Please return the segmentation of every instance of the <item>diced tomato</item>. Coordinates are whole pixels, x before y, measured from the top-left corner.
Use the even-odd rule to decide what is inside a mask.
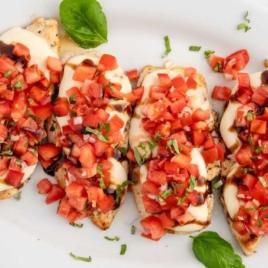
[[[73,80],[83,82],[87,79],[88,79],[92,80],[96,72],[97,68],[86,64],[82,64],[78,66],[77,67],[73,75]]]
[[[53,106],[53,110],[56,114],[56,115],[60,117],[61,116],[66,116],[68,115],[70,110],[69,103],[68,99],[64,97],[58,97],[56,101]]]
[[[140,101],[142,97],[144,92],[144,87],[142,86],[138,86],[140,87],[136,87],[136,88],[132,90],[132,92],[136,98],[136,100]]]
[[[220,161],[224,161],[225,150],[223,144],[221,143],[219,143],[214,146],[217,148],[218,154],[218,158]]]
[[[212,163],[213,162],[219,159],[218,151],[216,147],[213,147],[213,148],[203,151],[203,156],[206,164]]]
[[[196,74],[197,70],[195,68],[191,67],[188,67],[184,69],[184,76],[187,77],[191,77]]]
[[[149,106],[148,110],[147,111],[147,117],[152,121],[159,119],[163,114],[165,112],[166,108],[165,104],[162,102],[156,101],[158,102],[156,102]]]
[[[37,64],[35,64],[31,66],[26,68],[24,71],[24,76],[27,84],[32,84],[37,82],[41,80],[42,76],[41,71],[40,73],[40,69],[39,71],[38,68]]]
[[[0,89],[0,98],[6,100],[10,100],[11,102],[14,98],[14,91],[12,91],[8,89],[7,88],[6,84],[4,87],[7,89]]]
[[[222,73],[223,72],[224,64],[224,58],[217,56],[213,54],[208,58],[208,63],[211,68],[214,72]]]
[[[31,151],[27,151],[26,153],[21,156],[21,160],[25,161],[28,166],[34,165],[38,163],[38,159],[36,155],[32,152]]]
[[[47,161],[51,159],[56,157],[61,151],[61,147],[57,147],[53,144],[45,143],[47,144],[42,144],[38,146],[38,153],[43,159]]]
[[[174,220],[170,218],[170,217],[167,212],[164,212],[157,217],[159,218],[164,229],[174,226],[175,224]]]
[[[5,182],[8,184],[13,185],[11,186],[16,187],[20,186],[21,183],[24,176],[24,173],[23,173],[19,171],[9,170],[5,179]]]
[[[49,193],[52,188],[52,183],[46,178],[44,179],[42,179],[37,185],[38,190],[40,194],[45,194]]]
[[[152,239],[155,240],[159,240],[165,233],[165,232],[160,219],[158,217],[152,216],[148,216],[140,221],[141,224],[145,230],[145,231],[150,233]]]
[[[253,133],[260,134],[264,134],[266,133],[267,123],[268,122],[260,120],[256,119],[253,119],[251,122],[250,128],[250,132]]]
[[[144,193],[148,193],[158,195],[160,192],[160,190],[158,186],[154,183],[150,181],[146,180],[143,184],[142,182],[142,191],[144,196]]]
[[[195,121],[195,122],[208,120],[211,116],[210,114],[210,110],[203,110],[200,108],[199,108],[193,112],[192,117],[193,121]]]
[[[76,210],[72,210],[72,208],[67,217],[67,218],[70,223],[74,223],[79,217],[79,212]]]
[[[163,86],[152,85],[151,87],[150,85],[149,97],[154,100],[156,100],[163,99],[166,95],[167,87]]]
[[[183,215],[184,211],[184,209],[180,208],[182,207],[176,206],[172,208],[171,207],[170,214],[171,219],[175,219],[180,216]]]
[[[48,56],[46,62],[47,69],[53,71],[57,72],[61,72],[63,68],[62,69],[62,64],[60,60],[59,59],[54,57]]]
[[[63,217],[67,218],[71,210],[71,206],[69,205],[68,200],[67,198],[62,198],[58,209],[57,213]]]
[[[254,91],[254,92],[252,96],[252,101],[258,105],[262,106],[266,104],[268,101],[268,86],[263,85],[259,87]]]
[[[0,141],[5,141],[7,139],[8,135],[8,131],[7,127],[3,126],[5,125],[0,124]]]
[[[67,186],[65,190],[66,192],[66,196],[70,198],[73,197],[84,197],[86,196],[86,192],[85,187],[81,184],[74,182],[73,182]]]
[[[88,198],[89,202],[91,202],[101,200],[105,197],[105,195],[102,189],[99,187],[94,186],[90,186],[87,191]]]
[[[187,87],[190,89],[196,89],[197,85],[197,84],[196,80],[192,77],[188,77],[187,82]]]
[[[11,115],[12,119],[16,122],[25,115],[27,103],[26,99],[26,95],[24,91],[16,91],[14,97],[14,98],[11,109]]]
[[[35,106],[37,107],[33,107],[31,108],[33,111],[35,116],[39,118],[43,121],[47,119],[50,115],[51,117],[52,111],[53,113],[53,108],[51,103],[47,103],[47,104],[40,106],[42,105]]]
[[[157,73],[158,77],[159,80],[161,85],[166,87],[170,87],[172,84],[172,82],[168,74],[164,73]]]
[[[194,164],[189,164],[189,166],[187,168],[188,172],[196,178],[200,177],[199,176],[199,172],[198,165]]]
[[[228,87],[224,86],[215,86],[212,93],[212,98],[217,100],[221,100],[225,101],[228,100],[232,90]]]
[[[17,42],[14,47],[13,52],[13,54],[17,57],[23,57],[27,60],[25,61],[29,61],[31,57],[30,56],[30,52],[29,48],[28,48],[24,45],[18,42]]]
[[[80,147],[81,153],[79,157],[79,160],[83,167],[88,168],[92,168],[95,163],[95,156],[93,146],[87,143]]]
[[[247,50],[246,49],[242,49],[240,50],[239,50],[226,57],[226,65],[228,65],[228,64],[231,60],[235,59],[235,64],[231,67],[234,69],[238,71],[243,70],[249,61],[249,54]]]
[[[192,138],[194,146],[198,147],[202,145],[206,139],[207,132],[202,131],[198,130],[194,130],[192,133]]]
[[[238,76],[238,88],[247,92],[252,92],[253,94],[252,90],[250,80],[249,74],[247,73],[239,73]],[[251,93],[250,95],[252,95]]]
[[[204,149],[209,149],[215,146],[215,142],[213,136],[212,137],[211,133],[208,133],[206,138],[203,144]]]
[[[22,170],[21,164],[16,157],[12,157],[10,160],[8,167],[9,170],[20,171]],[[1,169],[2,169],[2,164],[4,163],[1,163],[3,160],[3,158],[1,159],[0,160],[0,176],[4,174]]]
[[[252,152],[250,146],[245,145],[241,147],[235,155],[235,158],[238,163],[238,164],[243,165],[251,165],[252,163],[251,156],[252,158]]]
[[[187,105],[187,104],[185,100],[186,99],[180,99],[176,101],[171,103],[170,107],[172,114],[176,115],[182,111],[184,107],[185,108]]]
[[[176,217],[176,221],[182,226],[188,223],[193,221],[195,218],[190,212],[186,210],[184,214],[180,216]]]
[[[110,125],[110,132],[115,132],[120,131],[122,127],[123,127],[125,123],[124,122],[118,115],[114,115],[111,119],[110,118],[108,122]]]
[[[253,189],[258,181],[258,179],[254,176],[248,173],[247,172],[243,178],[243,184],[247,186],[249,190]]]
[[[16,68],[12,62],[9,62],[5,59],[1,57],[0,60],[0,71],[3,75],[4,74],[11,70],[14,72],[16,71]]]
[[[77,210],[83,211],[85,209],[87,201],[87,198],[85,197],[70,197],[68,201],[68,202],[71,207],[76,209]]]
[[[126,76],[130,79],[128,80],[135,81],[139,78],[139,74],[137,69],[132,69],[125,72]]]
[[[177,163],[180,169],[181,168],[187,168],[189,166],[191,159],[191,157],[186,155],[182,153],[178,154],[180,155],[175,155],[172,159],[171,161]]]
[[[42,105],[46,104],[50,102],[50,98],[48,90],[45,89],[35,85],[35,86],[32,87],[29,93],[29,97],[33,99],[33,100],[39,104],[43,104]]]
[[[180,88],[184,86],[188,87],[186,85],[186,83],[184,79],[181,75],[180,75],[176,76],[176,77],[172,79],[172,85],[176,88]]]
[[[166,161],[164,167],[166,173],[169,174],[174,174],[178,173],[179,169],[179,165],[178,164],[174,162]]]
[[[148,180],[158,185],[162,185],[166,184],[167,180],[167,177],[165,172],[163,171],[150,171],[147,176]]]
[[[126,156],[131,162],[136,163],[137,162],[134,154],[134,151],[130,148],[127,153]]]
[[[0,103],[0,115],[2,116],[6,114],[10,114],[11,112],[11,110],[9,102],[2,102],[4,103]]]
[[[159,203],[156,201],[147,197],[148,196],[143,196],[142,199],[144,206],[146,212],[152,214],[157,213],[161,213],[162,211],[162,209]]]
[[[107,213],[112,209],[113,209],[114,205],[115,205],[115,201],[112,195],[105,195],[104,198],[100,199],[97,200],[97,204],[102,212],[102,213],[106,214]]]
[[[98,68],[102,70],[100,71],[105,71],[112,70],[116,69],[118,66],[116,58],[114,56],[107,54],[103,54],[101,58],[100,59]]]
[[[65,196],[65,190],[60,187],[59,185],[55,184],[53,184],[51,189],[47,196],[46,200],[46,204],[49,204],[61,199]]]
[[[50,71],[50,83],[52,84],[56,84],[60,82],[60,73],[54,71]]]
[[[268,154],[268,140],[261,140],[261,146],[264,147],[262,151],[263,154]]]

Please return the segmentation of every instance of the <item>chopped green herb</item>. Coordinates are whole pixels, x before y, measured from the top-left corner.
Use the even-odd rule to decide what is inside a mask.
[[[166,57],[171,51],[170,41],[168,36],[166,36],[164,37],[165,45],[165,49],[166,47],[165,53]]]
[[[181,145],[179,149],[177,141],[176,139],[172,139],[168,141],[166,146],[170,151],[170,152],[174,154],[179,155],[182,149],[183,149],[183,145],[182,147]]]
[[[28,148],[29,142],[27,139],[24,144],[24,147]]]
[[[107,123],[100,123],[99,126],[100,129],[105,129],[105,133],[108,134],[110,131],[110,123],[106,122]]]
[[[110,82],[109,80],[108,86],[112,94],[115,93],[114,88],[113,88],[111,83]]]
[[[242,170],[244,174],[248,173],[253,171],[253,169],[249,168],[244,168],[244,167],[240,170]]]
[[[158,132],[156,138],[151,139],[148,143],[149,147],[151,151],[155,148],[160,139],[162,138],[160,132]]]
[[[170,187],[169,189],[164,192],[165,193],[160,194],[160,198],[165,199],[171,195],[172,194],[172,190]]]
[[[248,121],[252,121],[254,117],[254,112],[252,111],[248,111],[247,114],[247,119]]]
[[[3,75],[7,78],[11,77],[10,76],[14,71],[15,70],[11,69]]]
[[[268,209],[268,206],[261,205],[260,207],[251,207],[246,209],[252,211],[260,210],[264,210]]]
[[[263,186],[263,187],[267,187],[267,184],[264,178],[265,177],[259,176],[258,177],[259,181],[260,181]]]
[[[20,159],[16,159],[15,163],[17,164],[15,165],[21,165],[21,160]]]
[[[190,46],[189,49],[189,51],[196,51],[196,52],[200,51],[201,47],[202,46]]]
[[[127,180],[125,181],[121,184],[119,188],[117,188],[116,193],[116,197],[115,202],[118,203],[119,201],[120,196],[121,194],[124,190],[127,185],[131,185],[135,184],[131,181]]]
[[[261,153],[265,148],[265,146],[260,146],[256,148],[255,152],[257,153]]]
[[[262,220],[259,218],[257,218],[258,226],[257,228],[261,228],[263,225]]]
[[[146,154],[142,156],[141,155],[138,149],[136,148],[134,148],[134,155],[139,166],[142,166],[140,165],[144,164]]]
[[[209,58],[211,54],[214,54],[215,52],[216,51],[208,50],[206,51],[204,51],[205,58]]]
[[[250,20],[246,17],[248,17],[249,13],[247,10],[246,13],[244,17],[244,19],[248,22],[246,23],[250,23]]]
[[[122,244],[121,246],[120,255],[125,255],[127,249],[127,245],[126,244]]]
[[[117,148],[121,153],[124,157],[127,153],[127,149],[123,147],[118,147],[120,148]]]
[[[237,29],[240,30],[244,29],[245,31],[246,32],[252,28],[250,27],[246,24],[245,23],[241,23],[237,25]]]
[[[29,113],[27,113],[27,116],[38,122],[42,122],[42,119],[38,117],[36,117],[36,116]]]
[[[176,193],[177,195],[177,188],[180,187],[178,188],[183,188],[184,186],[184,184],[179,184],[176,182],[172,182],[171,184],[175,195]]]
[[[77,94],[73,94],[69,97],[69,101],[71,104],[75,104],[77,102],[75,100],[77,96]]]
[[[28,100],[29,103],[32,104],[34,103],[34,99],[29,97]]]
[[[22,81],[20,80],[18,80],[15,85],[14,87],[17,89],[22,89]]]
[[[14,197],[17,201],[21,200],[21,191],[20,191],[14,195]]]
[[[104,174],[102,170],[102,164],[98,164],[97,167],[97,172],[100,176],[99,180],[98,178],[100,188],[102,189],[106,189],[106,186],[103,179],[104,178]]]
[[[220,188],[223,184],[222,180],[219,180],[218,182],[213,185],[213,190],[216,190]]]
[[[90,257],[82,257],[74,255],[71,251],[69,254],[69,255],[76,260],[81,261],[87,262],[91,262],[92,260],[93,259],[89,256]]]
[[[5,146],[5,150],[2,150],[1,153],[3,155],[13,155],[13,153],[12,146],[7,144]]]
[[[255,150],[252,138],[250,135],[247,137],[247,139],[251,148],[251,151],[254,152]]]
[[[186,199],[188,195],[186,193],[184,196],[178,199],[177,205],[179,205],[183,203]]]
[[[120,239],[120,237],[116,236],[113,238],[111,238],[107,236],[104,237],[104,238],[109,241],[119,241]]]
[[[86,130],[87,132],[95,134],[98,138],[100,140],[104,142],[108,142],[108,138],[102,135],[98,130],[90,128],[91,127],[86,127]]]
[[[9,124],[10,126],[14,126],[15,124],[15,122],[14,121],[10,121]]]
[[[197,185],[197,181],[195,177],[196,176],[191,175],[190,178],[190,184],[187,190],[188,193],[193,192],[194,189]]]
[[[83,224],[78,224],[73,222],[69,224],[72,225],[70,226],[81,228],[83,227]]]
[[[77,113],[76,112],[72,110],[70,113],[70,117],[72,118],[77,116]]]
[[[132,226],[131,229],[131,234],[134,235],[135,235],[136,231],[136,230],[135,226]]]
[[[215,73],[216,72],[222,73],[223,71],[223,67],[221,63],[222,62],[217,62],[213,69]]]

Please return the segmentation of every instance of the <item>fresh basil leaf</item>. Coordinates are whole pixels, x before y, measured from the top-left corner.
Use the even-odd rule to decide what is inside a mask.
[[[257,228],[261,228],[263,225],[262,220],[259,218],[257,218],[258,226]]]
[[[263,187],[267,187],[267,184],[264,178],[265,177],[259,176],[258,177],[259,182],[260,181],[263,186]]]
[[[221,63],[222,62],[217,62],[213,69],[215,73],[216,72],[222,73],[223,71],[223,67]]]
[[[229,267],[236,268],[245,268],[245,265],[243,265],[241,257],[235,253],[230,243],[229,243],[222,238],[215,232],[209,231],[205,231],[196,236],[190,236],[193,240],[192,248],[196,258],[208,268],[231,268]]]
[[[69,255],[76,260],[87,262],[91,262],[92,260],[93,259],[89,256],[90,257],[81,257],[76,255],[71,252],[70,251]]]
[[[260,146],[256,148],[255,152],[257,153],[261,153],[265,148],[265,146]]]
[[[106,17],[99,2],[95,0],[63,0],[60,5],[60,18],[64,28],[67,33],[80,47],[85,48],[94,48],[102,44],[107,42],[107,22]]]
[[[172,190],[170,187],[169,189],[164,192],[165,193],[160,194],[160,197],[164,199],[165,199],[171,195],[172,194]]]
[[[168,141],[166,147],[167,145],[167,147],[170,151],[170,152],[174,154],[179,155],[181,150],[183,149],[183,145],[182,147],[181,145],[179,149],[177,141],[176,139],[172,139]]]
[[[247,114],[247,119],[248,121],[252,121],[254,117],[254,112],[252,111],[248,111]]]
[[[131,181],[127,180],[125,181],[121,184],[119,188],[117,188],[116,193],[116,197],[115,202],[118,203],[119,201],[120,196],[123,191],[127,185],[131,185],[135,184]]]
[[[242,170],[244,174],[248,173],[253,171],[254,170],[250,168],[246,168],[244,167],[240,170]]]
[[[16,89],[22,89],[22,81],[20,80],[18,80],[14,86]]]
[[[71,104],[75,104],[77,102],[75,100],[77,96],[77,94],[73,94],[69,97],[69,101]]]
[[[146,154],[142,156],[137,148],[134,148],[134,155],[139,166],[140,166],[144,164]]]
[[[195,177],[196,176],[191,175],[190,178],[190,184],[188,188],[187,187],[187,191],[188,193],[193,192],[194,189],[197,185],[197,181]]]
[[[175,195],[176,193],[177,195],[177,188],[180,187],[178,188],[183,188],[184,186],[184,184],[179,184],[176,182],[172,182],[171,184]]]
[[[253,141],[251,136],[249,135],[247,138],[248,141],[251,148],[251,151],[254,152],[255,150]]]
[[[108,123],[100,123],[99,126],[100,129],[105,129],[105,133],[108,134],[110,131],[110,123],[106,122]]]
[[[104,142],[108,142],[108,138],[102,135],[98,130],[90,128],[91,127],[86,127],[86,130],[87,132],[95,134],[98,138],[100,140]]]
[[[216,190],[220,188],[223,184],[222,180],[219,180],[218,182],[213,185],[213,190]]]
[[[120,239],[120,237],[116,236],[113,238],[111,238],[107,236],[104,237],[104,238],[109,241],[119,241]]]
[[[34,103],[34,99],[29,97],[28,100],[29,103],[32,104]]]
[[[83,224],[78,224],[74,222],[70,223],[71,226],[81,228],[83,227]]]
[[[122,244],[121,246],[120,255],[125,255],[127,249],[127,245],[126,244]]]
[[[177,204],[178,205],[182,204],[186,199],[188,195],[189,194],[185,194],[185,195],[178,199]]]
[[[15,70],[11,69],[5,73],[4,74],[5,77],[7,78],[11,77],[10,76],[14,71]]]
[[[237,25],[237,30],[241,30],[244,29],[245,31],[246,32],[252,28],[250,27],[246,24],[245,23],[241,23]]]
[[[102,164],[98,164],[97,167],[97,172],[100,176],[99,180],[98,178],[99,185],[101,189],[106,189],[106,186],[103,179],[104,178],[104,174],[102,170]]]
[[[171,51],[170,41],[168,36],[166,36],[164,37],[165,45],[165,49],[166,47],[165,53],[166,57]]]

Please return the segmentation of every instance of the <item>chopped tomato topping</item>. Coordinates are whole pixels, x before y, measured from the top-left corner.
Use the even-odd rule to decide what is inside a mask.
[[[49,180],[45,178],[46,179],[41,180],[37,185],[37,186],[39,193],[44,194],[45,194],[49,193],[52,188],[52,184]]]
[[[46,204],[48,204],[52,203],[61,199],[65,196],[65,190],[60,187],[59,185],[55,184],[53,184],[51,189],[48,194],[46,198]]]
[[[160,219],[156,217],[152,216],[149,216],[141,220],[141,224],[145,230],[145,231],[150,233],[151,239],[155,240],[159,240],[165,233],[165,232]]]
[[[46,61],[47,69],[53,71],[57,72],[61,72],[63,68],[62,69],[62,64],[60,60],[56,58],[49,56],[48,57]]]
[[[215,86],[212,93],[212,98],[217,100],[221,100],[225,101],[228,100],[231,93],[231,89],[229,87],[223,86]]]
[[[99,67],[97,67],[103,71],[106,70],[104,71],[112,70],[116,69],[118,66],[116,58],[114,56],[107,54],[103,54],[101,58],[100,59],[99,63]]]
[[[135,81],[139,78],[139,74],[137,69],[132,69],[125,72],[125,73],[129,79],[129,80],[134,81]]]

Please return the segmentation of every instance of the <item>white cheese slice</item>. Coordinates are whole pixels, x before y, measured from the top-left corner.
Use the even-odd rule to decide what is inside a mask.
[[[110,186],[108,187],[115,189],[119,188],[119,187],[123,182],[127,180],[127,173],[125,169],[122,164],[115,159],[114,158],[110,158],[108,161],[111,163],[112,163],[110,183]]]
[[[50,79],[49,71],[46,67],[46,60],[48,56],[58,58],[58,55],[54,52],[52,50],[49,46],[46,40],[31,32],[25,29],[23,29],[19,27],[16,27],[9,30],[2,35],[0,37],[0,41],[1,41],[7,44],[14,44],[18,42],[23,44],[24,45],[29,48],[31,57],[31,59],[29,63],[29,67],[30,66],[34,64],[37,64],[39,69],[43,72],[46,77],[46,78]]]
[[[242,105],[240,102],[233,100],[228,102],[228,106],[224,113],[221,121],[220,128],[221,135],[227,147],[232,153],[236,153],[240,148],[242,145],[242,143],[238,136],[237,132],[233,130],[233,127],[236,116],[237,110],[238,107]],[[261,72],[259,72],[250,75],[250,82],[253,90],[255,90],[257,87],[261,85]],[[232,96],[238,89],[238,84],[236,84],[232,91]]]
[[[72,87],[77,87],[79,88],[84,84],[81,82],[73,80],[73,75],[75,71],[74,67],[80,64],[87,59],[91,59],[96,66],[99,62],[101,55],[100,53],[94,51],[92,52],[88,52],[71,58],[66,64],[64,68],[64,74],[60,85],[59,92],[59,97],[66,97],[66,91]],[[112,83],[120,83],[122,86],[121,92],[128,93],[132,91],[131,85],[128,78],[120,67],[119,67],[114,70],[105,72],[105,77]],[[129,119],[127,112],[119,112],[113,109],[113,105],[130,105],[126,100],[112,100],[109,102],[109,106],[107,106],[106,111],[110,114],[110,118],[115,115],[119,116],[124,122],[124,127],[120,130],[122,135],[126,125]],[[68,125],[69,116],[63,116],[61,117],[57,117],[57,120],[61,128],[66,125]]]

